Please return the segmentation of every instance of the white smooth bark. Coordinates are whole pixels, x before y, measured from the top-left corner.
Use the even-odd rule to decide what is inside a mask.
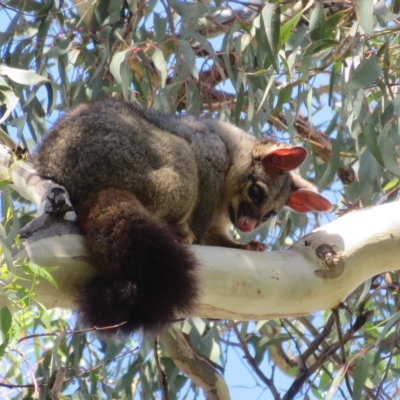
[[[289,249],[267,253],[203,246],[191,246],[200,262],[199,274],[202,292],[195,315],[207,318],[250,320],[260,320],[304,315],[336,306],[358,286],[372,276],[386,271],[400,269],[400,204],[398,202],[353,212],[315,231],[302,239]],[[16,256],[22,259],[28,257],[30,261],[45,266],[60,266],[53,274],[58,284],[58,290],[44,281],[35,287],[36,299],[47,306],[72,307],[74,295],[81,282],[96,273],[86,253],[84,238],[73,231],[74,224],[67,221],[49,224],[49,217],[42,215],[46,222],[31,230],[23,241],[24,248]],[[13,169],[13,187],[23,195],[38,205],[39,214],[44,211],[43,203],[52,185],[31,174],[33,171],[24,165]],[[20,174],[20,168],[25,168],[25,172]]]

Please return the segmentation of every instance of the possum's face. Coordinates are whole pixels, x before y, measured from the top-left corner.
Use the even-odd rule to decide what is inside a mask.
[[[303,147],[283,147],[275,146],[271,148],[271,142],[261,143],[254,147],[251,163],[246,166],[247,173],[234,173],[235,180],[230,182],[231,186],[228,202],[228,211],[231,222],[238,229],[243,232],[249,233],[265,224],[278,214],[282,208],[286,205],[298,212],[317,211],[330,211],[332,207],[329,201],[319,195],[311,184],[290,171],[301,165],[307,154]],[[244,171],[243,163],[239,169]]]
[[[250,174],[249,179],[240,183],[238,187],[237,195],[230,199],[228,207],[229,216],[233,225],[241,231],[249,233],[265,224],[278,214],[288,200],[293,182],[289,173],[275,174],[265,174],[262,170],[260,174]]]

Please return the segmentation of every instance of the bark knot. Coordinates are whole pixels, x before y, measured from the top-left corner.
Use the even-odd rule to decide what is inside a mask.
[[[345,264],[344,262],[344,258],[341,254],[338,247],[334,245],[333,246],[326,244],[322,244],[317,247],[316,252],[317,257],[322,260],[326,269],[323,269],[314,271],[317,276],[326,279],[333,279],[339,277],[343,273]]]

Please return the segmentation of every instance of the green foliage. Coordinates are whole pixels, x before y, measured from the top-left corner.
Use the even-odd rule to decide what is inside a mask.
[[[99,0],[94,2],[17,1],[9,0],[0,11],[4,29],[0,34],[0,101],[3,111],[0,121],[5,132],[31,151],[61,111],[68,107],[105,96],[116,96],[169,112],[187,112],[230,121],[257,136],[267,135],[305,145],[310,153],[300,172],[321,189],[327,189],[333,202],[362,200],[363,207],[396,200],[399,190],[400,124],[399,63],[398,2],[389,3],[358,0],[355,7],[335,2],[329,10],[326,3],[311,2],[301,9],[288,2],[263,3],[245,9],[240,3],[233,4],[234,13],[224,2],[132,1]],[[273,363],[289,377],[287,387],[279,386],[280,391],[317,398],[385,398],[394,396],[400,375],[398,289],[400,274],[393,273],[376,277],[355,292],[346,302],[337,328],[331,321],[330,313],[288,320],[241,324],[237,335],[226,322],[193,320],[182,325],[196,350],[212,361],[226,367],[226,349],[245,343],[252,351],[254,364],[263,370],[257,381],[264,387]],[[13,385],[10,396],[44,397],[61,370],[66,367],[62,393],[72,399],[105,398],[159,398],[162,390],[152,340],[143,340],[139,348],[134,339],[123,343],[104,342],[76,330],[70,313],[59,309],[49,310],[35,300],[35,284],[43,278],[56,287],[49,268],[43,268],[25,260],[13,260],[15,246],[19,246],[18,230],[32,217],[32,208],[11,192],[9,176],[0,176],[2,219],[0,226],[2,298],[6,299],[0,310],[0,354],[5,372],[0,383]],[[309,218],[285,210],[268,232],[262,232],[259,237],[276,250],[290,244],[320,223],[319,217]],[[171,399],[197,396],[199,388],[177,369],[162,346],[157,353],[167,376]],[[296,391],[290,382],[301,377],[303,363],[312,371]],[[299,357],[316,341],[316,348],[307,359]],[[320,327],[325,327],[327,334],[322,339]]]

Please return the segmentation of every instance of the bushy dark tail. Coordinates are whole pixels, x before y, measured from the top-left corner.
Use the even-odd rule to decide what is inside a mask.
[[[133,194],[122,190],[109,188],[98,192],[78,208],[78,223],[87,237],[88,246],[94,261],[101,271],[101,275],[92,279],[84,284],[77,298],[79,317],[86,327],[106,327],[124,323],[118,328],[101,331],[106,334],[130,334],[139,329],[156,332],[169,324],[180,316],[190,313],[197,299],[198,289],[196,277],[197,261],[186,246],[176,243],[172,230],[165,222],[149,214]]]

